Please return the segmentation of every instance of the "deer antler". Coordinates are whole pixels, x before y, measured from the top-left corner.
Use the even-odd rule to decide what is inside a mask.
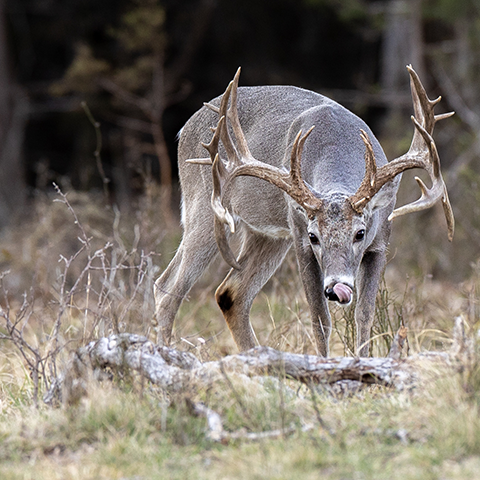
[[[224,227],[226,223],[229,227],[232,234],[235,230],[234,219],[230,212],[226,194],[233,180],[239,176],[250,176],[262,179],[276,186],[285,192],[307,211],[308,216],[312,216],[321,207],[322,201],[314,195],[301,178],[301,158],[304,144],[314,127],[312,126],[303,136],[301,130],[297,135],[293,143],[290,160],[290,171],[283,170],[255,159],[250,152],[247,142],[239,121],[237,105],[237,93],[240,68],[222,96],[220,108],[206,105],[216,111],[220,117],[211,142],[203,145],[209,152],[212,164],[213,190],[211,203],[215,214],[215,235],[220,252],[227,263],[234,268],[240,268],[229,246]],[[227,159],[221,159],[218,153],[218,142],[220,138],[227,154]],[[205,164],[210,159],[190,159],[186,162]],[[232,141],[227,124],[227,118],[230,124],[236,141],[236,146]],[[230,107],[226,109],[230,98]]]
[[[356,193],[350,199],[353,208],[360,213],[367,204],[384,185],[406,170],[416,168],[421,168],[427,171],[432,181],[432,187],[428,188],[420,178],[415,177],[422,193],[418,200],[394,210],[388,219],[391,220],[401,215],[429,208],[441,199],[447,223],[449,240],[453,240],[454,228],[454,218],[452,209],[449,201],[447,189],[441,174],[440,161],[436,145],[432,137],[434,127],[437,121],[453,116],[454,112],[438,115],[434,115],[434,107],[441,99],[430,100],[418,76],[412,67],[408,64],[414,110],[412,118],[414,125],[414,133],[411,145],[407,153],[377,169],[373,149],[367,134],[362,131],[361,135],[366,147],[365,158],[366,162],[365,177]]]

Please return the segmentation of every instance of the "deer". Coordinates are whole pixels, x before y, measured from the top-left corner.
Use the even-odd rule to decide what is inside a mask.
[[[299,272],[310,311],[317,354],[327,358],[332,327],[329,301],[348,307],[355,298],[356,356],[368,356],[377,293],[386,262],[392,220],[399,216],[429,208],[441,200],[451,241],[454,234],[454,217],[441,171],[439,155],[432,135],[436,122],[449,117],[455,112],[434,115],[434,107],[442,99],[430,100],[416,72],[408,65],[413,106],[413,137],[408,153],[388,162],[380,144],[364,121],[343,106],[320,94],[293,86],[271,86],[239,87],[240,68],[223,94],[207,103],[190,118],[180,132],[178,149],[179,177],[182,194],[181,206],[182,240],[171,262],[155,283],[155,307],[154,322],[158,344],[169,346],[175,317],[182,300],[219,252],[231,269],[214,294],[239,351],[245,351],[259,345],[249,318],[252,301],[282,263],[292,246],[295,251]],[[415,176],[422,194],[418,200],[394,209],[402,172],[410,169],[425,169],[431,181],[431,188]],[[239,240],[239,253],[235,255],[230,245],[233,236]]]

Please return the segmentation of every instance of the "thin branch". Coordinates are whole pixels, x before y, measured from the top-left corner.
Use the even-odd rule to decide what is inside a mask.
[[[126,90],[122,87],[113,81],[107,78],[103,78],[99,80],[99,85],[105,90],[114,96],[120,99],[125,102],[130,104],[138,108],[149,118],[151,117],[152,113],[152,106],[148,100],[132,93]]]
[[[480,130],[480,116],[472,110],[469,107],[463,99],[450,77],[443,67],[437,62],[433,62],[433,71],[436,79],[439,84],[448,97],[448,101],[455,111],[458,116],[470,127],[473,132],[477,135]]]
[[[84,100],[81,104],[88,119],[94,128],[96,136],[96,148],[94,152],[94,156],[96,161],[97,168],[102,179],[104,195],[107,202],[109,198],[109,194],[108,185],[110,182],[110,180],[105,174],[101,158],[102,141],[102,137],[100,127],[100,123],[96,121],[87,104]]]

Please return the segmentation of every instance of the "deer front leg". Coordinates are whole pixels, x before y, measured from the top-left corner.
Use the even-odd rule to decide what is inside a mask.
[[[300,273],[311,315],[312,323],[312,327],[317,346],[318,354],[328,358],[329,350],[329,340],[331,332],[331,319],[326,298],[323,291],[323,285],[324,283],[323,274],[315,257],[310,248],[305,248],[299,247],[297,250],[297,259]]]
[[[373,324],[375,312],[375,302],[381,276],[385,266],[386,256],[384,251],[374,251],[365,253],[360,266],[357,281],[357,302],[355,310],[355,318],[357,330],[357,356],[366,357],[369,353],[371,330]]]
[[[305,229],[305,225],[297,219],[293,217],[292,226],[294,233],[294,243],[300,275],[311,314],[313,332],[316,342],[318,354],[328,358],[329,350],[329,340],[331,332],[331,319],[326,298],[323,291],[324,279],[323,273],[313,252],[309,244],[305,244],[305,236],[303,233]]]

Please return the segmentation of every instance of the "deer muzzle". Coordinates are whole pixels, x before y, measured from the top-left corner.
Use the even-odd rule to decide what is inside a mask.
[[[325,294],[326,298],[330,301],[335,301],[343,305],[347,305],[352,302],[353,294],[353,289],[348,284],[338,282],[331,286],[326,287]]]

